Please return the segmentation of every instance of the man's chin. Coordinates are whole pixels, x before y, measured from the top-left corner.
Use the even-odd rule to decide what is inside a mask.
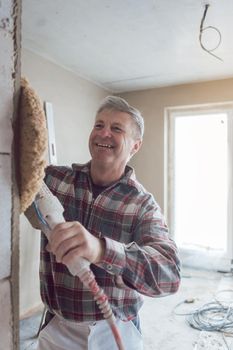
[[[94,157],[92,157],[92,160],[98,162],[98,163],[109,164],[114,164],[114,160],[111,156],[101,155],[103,154],[99,154]]]

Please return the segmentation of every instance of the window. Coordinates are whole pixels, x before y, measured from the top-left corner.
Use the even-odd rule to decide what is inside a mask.
[[[232,146],[233,130],[232,125],[233,105],[228,104],[224,105],[208,106],[187,109],[171,108],[167,109],[167,134],[166,143],[167,149],[166,172],[167,176],[166,189],[166,208],[168,221],[172,234],[180,249],[184,264],[201,267],[229,270],[233,256],[232,207],[232,169],[233,151]]]

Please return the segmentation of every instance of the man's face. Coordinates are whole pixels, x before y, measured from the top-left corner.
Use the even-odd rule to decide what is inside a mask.
[[[97,115],[94,126],[89,139],[89,148],[93,161],[97,162],[105,166],[107,165],[113,167],[113,169],[119,169],[119,172],[123,172],[126,164],[130,158],[140,147],[141,141],[135,137],[136,133],[135,126],[129,114],[128,113],[110,110],[104,110]]]

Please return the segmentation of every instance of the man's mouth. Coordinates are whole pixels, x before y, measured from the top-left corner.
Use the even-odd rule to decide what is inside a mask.
[[[101,143],[96,143],[96,145],[97,147],[110,149],[114,147],[113,146],[109,144]]]

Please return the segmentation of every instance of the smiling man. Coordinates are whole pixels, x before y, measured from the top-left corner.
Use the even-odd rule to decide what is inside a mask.
[[[169,236],[168,230],[158,205],[153,198],[136,179],[134,170],[127,164],[132,156],[139,150],[142,143],[144,128],[143,118],[138,110],[132,107],[124,100],[118,97],[110,96],[104,99],[97,112],[93,129],[90,135],[89,144],[91,161],[83,165],[73,164],[71,168],[65,167],[51,166],[47,168],[45,181],[52,192],[58,197],[65,209],[64,215],[67,222],[56,226],[52,232],[49,244],[44,234],[42,234],[40,275],[41,281],[41,296],[48,310],[45,325],[39,336],[38,350],[79,350],[112,350],[117,349],[114,338],[108,325],[90,293],[83,285],[77,276],[72,276],[66,267],[79,256],[89,260],[97,281],[108,297],[126,350],[138,350],[143,348],[138,312],[142,304],[142,294],[153,297],[166,295],[176,292],[180,283],[179,264],[176,246]]]
[[[97,115],[94,127],[89,138],[89,147],[92,158],[91,165],[91,176],[94,183],[101,185],[109,185],[115,181],[119,180],[124,173],[126,165],[129,160],[140,148],[142,141],[137,127],[129,114],[124,112],[108,109],[102,109]]]

